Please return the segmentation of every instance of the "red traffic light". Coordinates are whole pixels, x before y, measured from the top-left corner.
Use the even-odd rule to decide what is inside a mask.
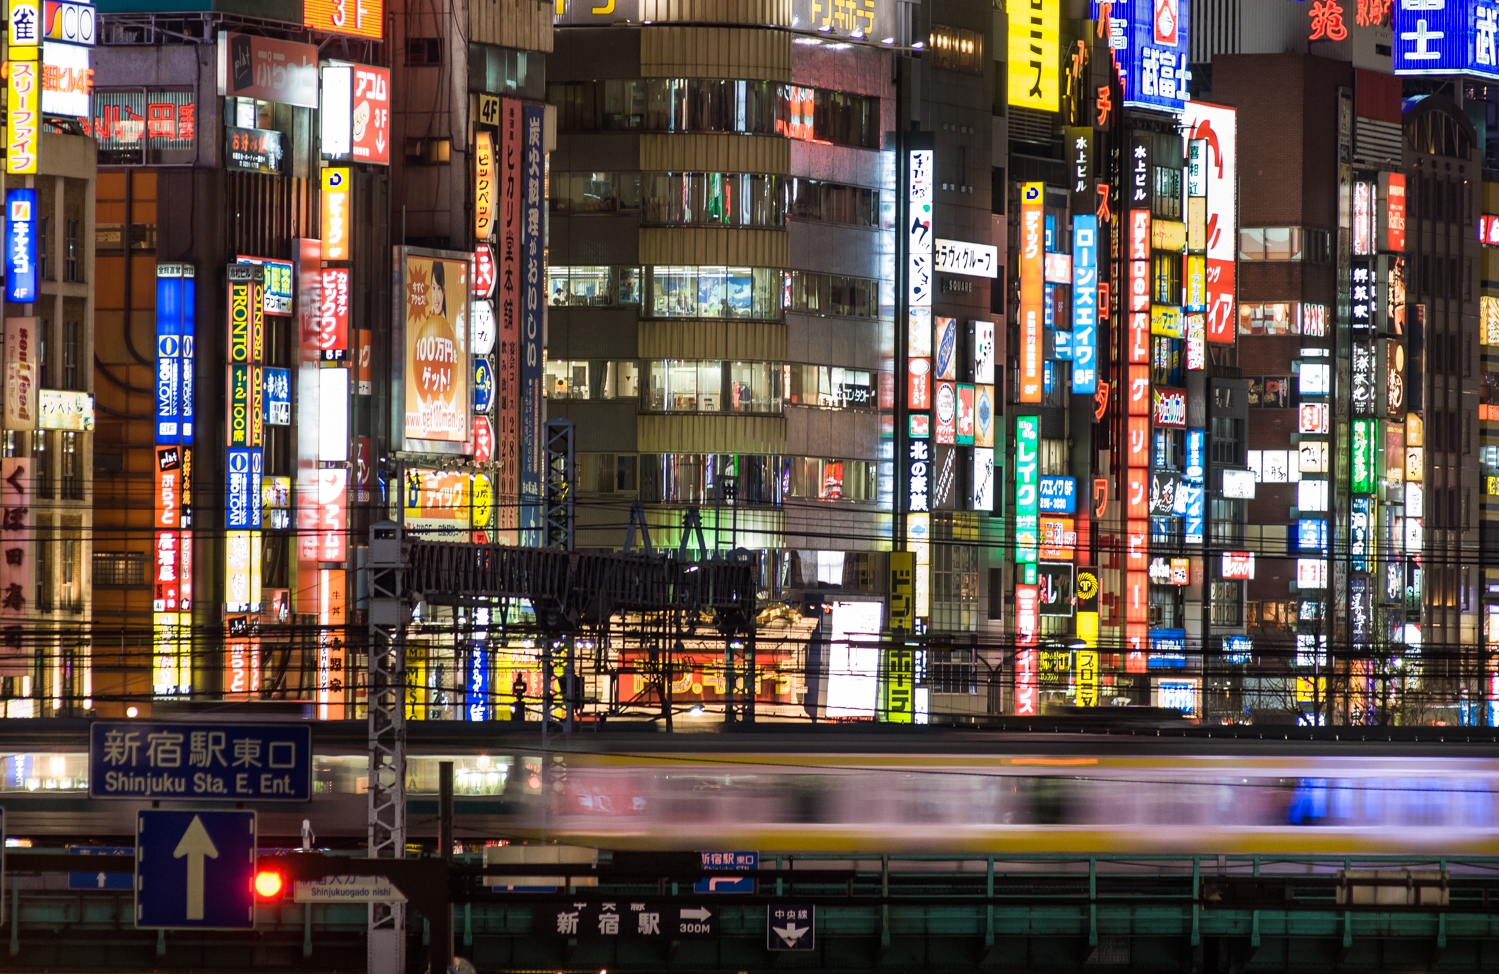
[[[256,873],[254,880],[254,886],[257,896],[264,899],[274,899],[280,896],[284,887],[284,879],[281,873],[273,870],[261,870]]]

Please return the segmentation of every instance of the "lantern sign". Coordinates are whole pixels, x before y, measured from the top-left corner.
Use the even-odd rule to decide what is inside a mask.
[[[487,414],[493,406],[495,387],[495,376],[493,367],[487,357],[475,357],[474,362],[474,409],[476,413]]]
[[[482,415],[474,417],[473,428],[473,459],[476,464],[484,464],[492,462],[493,458],[494,437],[493,428],[488,418]]]
[[[1015,518],[1016,564],[1034,563],[1038,560],[1039,500],[1038,456],[1040,421],[1036,416],[1016,417]]]
[[[1377,430],[1376,421],[1371,419],[1354,419],[1352,429],[1351,491],[1356,494],[1367,494],[1373,492],[1379,481],[1375,470],[1377,451]]]
[[[489,244],[480,242],[476,247],[475,254],[475,274],[473,292],[475,298],[488,298],[492,296],[496,278],[496,273],[493,252]]]
[[[1375,415],[1376,395],[1376,375],[1377,361],[1375,347],[1367,343],[1355,341],[1351,347],[1351,399],[1353,416],[1367,417]]]
[[[324,359],[328,361],[341,361],[347,357],[349,345],[349,320],[350,308],[349,295],[351,271],[346,267],[327,267],[320,271],[321,286],[316,318],[318,333],[318,345]]]
[[[496,325],[492,302],[488,300],[477,300],[473,302],[471,313],[472,350],[475,355],[487,355],[493,350],[496,336]]]
[[[495,180],[494,169],[495,163],[493,137],[492,132],[480,131],[475,134],[475,165],[474,190],[475,236],[481,240],[488,240],[493,233],[495,212]]]

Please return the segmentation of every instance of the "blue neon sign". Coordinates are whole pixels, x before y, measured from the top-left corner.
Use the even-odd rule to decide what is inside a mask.
[[[1123,77],[1123,105],[1178,113],[1185,108],[1191,74],[1188,65],[1190,0],[1126,0],[1112,4],[1109,22],[1109,46]],[[1094,0],[1091,19],[1098,20],[1101,5]]]
[[[19,303],[31,303],[37,300],[36,190],[20,188],[6,191],[6,301]]]
[[[1044,476],[1040,478],[1039,495],[1039,510],[1043,513],[1071,514],[1075,512],[1076,494],[1076,479],[1072,477],[1054,476]]]
[[[1093,395],[1097,390],[1096,353],[1097,292],[1097,217],[1093,215],[1073,216],[1073,244],[1072,335],[1071,350],[1073,365],[1073,393]]]
[[[1499,57],[1496,53],[1496,37],[1499,33],[1499,5],[1485,0],[1398,0],[1393,9],[1393,65],[1395,75],[1436,75],[1465,74],[1494,79],[1499,77]]]

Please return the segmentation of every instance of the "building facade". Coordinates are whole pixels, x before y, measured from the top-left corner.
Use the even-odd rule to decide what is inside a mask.
[[[108,392],[109,447],[99,465],[106,485],[99,624],[121,651],[113,670],[121,694],[157,702],[293,700],[314,705],[320,718],[355,716],[364,658],[357,578],[372,521],[396,517],[408,494],[417,515],[439,464],[461,465],[463,489],[438,512],[441,528],[495,530],[494,504],[475,522],[470,483],[493,469],[471,464],[477,440],[488,448],[480,464],[520,454],[516,427],[498,443],[469,381],[483,358],[493,380],[493,351],[484,347],[475,282],[479,275],[475,142],[500,146],[497,117],[476,121],[492,99],[539,83],[550,36],[549,12],[532,6],[499,12],[474,9],[462,32],[406,16],[361,10],[358,19],[335,22],[313,7],[287,22],[231,13],[105,14],[95,61],[92,131],[101,148],[110,183],[100,204],[109,250],[108,338],[97,368]],[[418,700],[445,706],[462,697],[462,667],[449,637],[445,665],[424,666]],[[540,286],[532,314],[534,385],[540,385]],[[532,233],[533,257],[507,269],[513,278],[541,265],[539,233]],[[513,540],[521,487],[514,481],[507,502]],[[542,152],[539,135],[532,184],[541,199]],[[514,412],[520,369],[512,359],[508,391]],[[447,107],[439,119],[422,100],[436,97]],[[455,76],[468,82],[455,94],[440,87]]]
[[[6,175],[8,229],[5,322],[6,393],[0,445],[0,478],[4,483],[4,560],[0,572],[0,690],[10,717],[79,716],[95,709],[90,553],[95,535],[93,482],[95,429],[94,374],[87,364],[93,354],[96,286],[94,251],[95,146],[73,126],[44,125],[32,173]],[[100,693],[114,693],[106,664],[100,667]]]
[[[736,6],[702,5],[679,11],[647,2],[601,14],[570,3],[560,15],[547,92],[559,122],[550,193],[547,387],[549,414],[577,424],[580,547],[618,548],[636,503],[657,544],[699,546],[684,519],[696,510],[709,551],[753,550],[760,566],[762,595],[789,609],[784,622],[797,637],[759,652],[757,683],[762,706],[787,716],[911,720],[924,713],[983,714],[1001,657],[998,616],[988,618],[987,513],[974,507],[972,336],[977,318],[993,370],[989,273],[927,274],[916,357],[930,364],[940,343],[943,374],[920,373],[915,391],[908,384],[905,274],[896,270],[906,208],[906,132],[936,154],[926,226],[931,235],[991,246],[988,19],[960,4],[914,7],[872,2],[856,13],[809,2],[768,6],[753,27]],[[852,646],[895,624],[884,616],[892,546],[918,553],[905,632],[922,631],[931,681],[898,674],[891,704],[891,659]],[[969,428],[961,451],[950,434],[909,530],[908,414],[931,417],[933,395],[945,394],[947,423],[954,423],[961,379]],[[711,706],[716,665],[707,649],[685,662],[684,684]]]

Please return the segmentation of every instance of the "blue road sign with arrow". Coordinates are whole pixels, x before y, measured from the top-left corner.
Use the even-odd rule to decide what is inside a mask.
[[[719,871],[758,870],[758,852],[741,851],[715,852],[701,852],[702,867],[706,870]],[[753,876],[714,875],[706,877],[694,883],[694,893],[755,893],[755,881]]]
[[[256,813],[248,811],[208,812],[145,810],[138,812],[135,878],[136,928],[199,929],[254,929],[254,877],[256,865]]]
[[[83,868],[91,865],[86,861],[79,863],[80,869],[69,872],[69,890],[128,890],[134,887],[134,876],[132,872],[109,871],[104,868]],[[134,848],[121,847],[69,846],[67,850],[69,854],[81,856],[127,856],[133,854]]]

